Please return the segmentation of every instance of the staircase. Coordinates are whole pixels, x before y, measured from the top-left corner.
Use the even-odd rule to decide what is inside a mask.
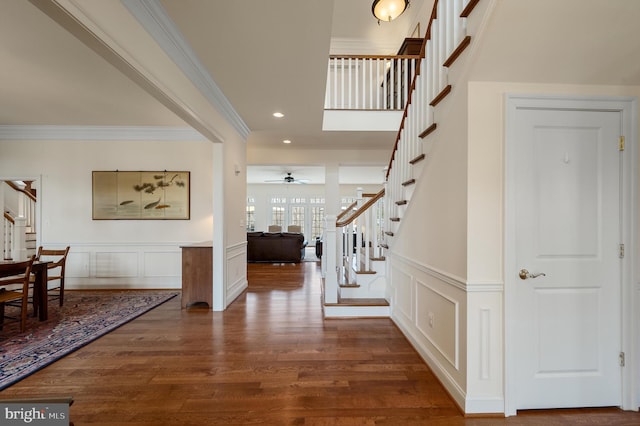
[[[428,140],[430,135],[437,131],[435,112],[437,107],[454,89],[455,78],[450,78],[449,70],[470,44],[472,39],[467,33],[467,19],[480,0],[436,0],[431,15],[419,58],[416,62],[400,126],[387,170],[385,188],[376,202],[368,202],[375,197],[358,197],[368,201],[350,207],[344,214],[337,217],[327,216],[325,235],[327,265],[323,265],[325,284],[323,297],[325,317],[335,317],[390,316],[387,292],[386,253],[392,252],[394,241],[402,231],[402,220],[411,205],[411,198],[416,189],[423,171],[428,165]],[[356,219],[362,216],[366,218],[359,223]],[[375,204],[380,213],[373,213]],[[353,244],[351,234],[356,236]]]
[[[36,230],[36,195],[34,190],[30,186],[30,182],[5,181],[6,188],[3,192],[4,196],[2,202],[4,212],[2,233],[0,236],[0,242],[2,246],[4,260],[19,260],[26,259],[36,254],[37,239]]]
[[[335,248],[336,268],[337,300],[323,304],[325,317],[389,317],[389,304],[386,298],[386,261],[380,243],[383,231],[382,227],[384,211],[384,189],[375,194],[366,194],[358,190],[356,201],[341,213],[334,222],[336,244],[331,245]],[[328,254],[334,250],[328,247]]]

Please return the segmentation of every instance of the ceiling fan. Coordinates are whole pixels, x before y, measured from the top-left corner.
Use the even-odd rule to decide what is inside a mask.
[[[288,183],[301,184],[306,184],[310,182],[308,179],[297,179],[293,177],[291,172],[287,172],[286,176],[280,179],[270,180],[265,180],[266,183],[285,183],[290,184]]]

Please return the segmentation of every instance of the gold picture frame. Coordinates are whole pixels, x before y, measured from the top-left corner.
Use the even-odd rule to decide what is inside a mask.
[[[92,219],[97,220],[190,220],[190,172],[186,171],[92,171]]]

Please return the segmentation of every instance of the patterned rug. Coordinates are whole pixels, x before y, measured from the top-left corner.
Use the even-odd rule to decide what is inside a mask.
[[[31,308],[26,333],[19,333],[19,320],[5,319],[4,327],[0,332],[0,391],[109,332],[156,307],[179,294],[174,291],[66,291],[64,306],[60,308],[57,300],[50,301],[48,320],[43,322],[31,316]],[[19,313],[19,309],[6,306],[6,315],[16,317]]]

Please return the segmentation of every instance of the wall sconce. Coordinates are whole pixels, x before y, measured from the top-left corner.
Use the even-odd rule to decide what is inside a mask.
[[[381,21],[391,21],[397,18],[405,11],[409,4],[409,0],[375,0],[372,5],[372,13],[377,20],[378,18],[378,24]]]

